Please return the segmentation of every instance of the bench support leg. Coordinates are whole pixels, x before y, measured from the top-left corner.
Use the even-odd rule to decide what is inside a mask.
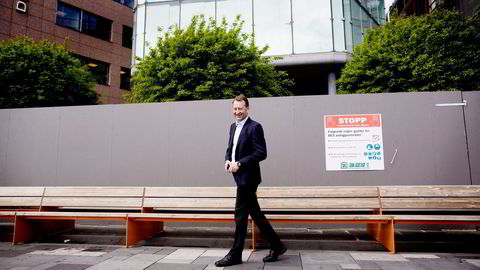
[[[15,218],[14,227],[13,244],[19,244],[33,239],[39,236],[45,236],[50,234],[59,233],[63,231],[71,230],[75,228],[75,220],[35,220],[23,218],[16,216]]]
[[[385,248],[389,250],[390,253],[395,253],[395,226],[393,220],[391,220],[387,222],[389,223],[381,224],[367,224],[367,230],[369,234],[373,236],[374,239],[382,244]]]
[[[159,233],[163,231],[163,226],[164,226],[163,222],[159,221],[136,221],[131,218],[127,219],[126,242],[126,246],[129,247],[134,245],[140,241],[145,239],[150,238]]]

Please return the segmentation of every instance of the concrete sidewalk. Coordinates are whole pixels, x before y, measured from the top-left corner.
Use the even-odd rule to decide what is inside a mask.
[[[49,269],[54,270],[109,269],[156,269],[160,270],[199,269],[222,269],[214,266],[214,262],[222,257],[227,253],[229,249],[201,248],[187,248],[142,246],[128,249],[115,245],[57,244],[27,244],[14,246],[6,242],[0,242],[0,270],[8,269],[13,270],[40,270]],[[480,269],[480,254],[456,253],[407,253],[389,254],[383,251],[339,251],[317,250],[288,250],[286,254],[280,257],[279,261],[272,263],[263,263],[262,258],[267,254],[268,250],[259,250],[255,252],[247,249],[243,255],[243,264],[226,268],[224,269],[269,270],[276,270],[359,269],[383,269],[388,270],[423,269],[447,270]]]

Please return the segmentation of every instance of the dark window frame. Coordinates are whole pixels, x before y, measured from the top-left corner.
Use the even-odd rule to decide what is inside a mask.
[[[134,5],[134,0],[113,0],[113,1],[128,7],[132,9],[133,9]]]
[[[132,84],[131,79],[131,68],[121,67],[120,76],[120,89],[128,91],[131,91]]]
[[[122,25],[122,46],[126,48],[132,49],[133,45],[133,28],[125,25]],[[125,29],[128,29],[129,33],[126,33]]]
[[[106,41],[111,42],[112,38],[112,27],[113,21],[103,17],[63,2],[58,1],[56,11],[56,25],[77,31],[81,33],[101,39]],[[59,10],[59,7],[65,7],[78,12],[80,16],[79,17],[79,23],[78,27],[72,27],[65,23],[62,23],[63,18],[59,17],[59,12],[63,12]],[[96,24],[90,23],[90,19],[93,21],[97,22]],[[87,27],[91,25],[95,27]]]
[[[105,62],[80,55],[76,54],[71,54],[75,57],[81,61],[82,65],[87,66],[88,69],[92,74],[95,78],[97,84],[106,86],[110,86],[110,63]],[[98,71],[94,69],[98,67],[102,65],[104,66],[103,71],[100,75],[100,72]],[[101,72],[101,68],[99,68],[100,70]],[[95,66],[92,65],[97,65]]]

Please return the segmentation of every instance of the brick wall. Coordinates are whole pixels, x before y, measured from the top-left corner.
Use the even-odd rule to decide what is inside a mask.
[[[65,44],[66,48],[76,54],[105,62],[110,64],[110,85],[97,85],[95,90],[102,95],[100,99],[103,103],[123,103],[123,95],[129,91],[120,90],[120,73],[121,67],[130,67],[132,50],[122,46],[122,35],[123,25],[133,27],[133,11],[132,9],[111,0],[62,0],[63,2],[113,21],[112,26],[112,36],[111,41],[107,41],[94,37],[60,26],[56,25],[56,12],[57,0],[27,0],[27,13],[23,13],[15,10],[16,0],[0,0],[0,41],[14,36],[27,35],[36,40],[46,39],[61,44]]]

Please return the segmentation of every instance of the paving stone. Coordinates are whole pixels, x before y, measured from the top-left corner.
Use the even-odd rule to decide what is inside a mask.
[[[374,270],[381,269],[379,265],[375,262],[371,261],[358,261],[357,263],[361,268],[363,270],[363,269]]]
[[[440,257],[436,255],[432,254],[428,254],[416,253],[410,254],[407,253],[403,254],[398,254],[405,258],[409,259],[413,258],[428,259],[439,259]]]
[[[55,260],[56,263],[69,264],[87,264],[94,265],[110,259],[112,257],[102,256],[93,257],[85,256],[77,256],[71,255],[73,256],[63,256],[57,260]]]
[[[263,259],[269,252],[269,250],[258,250],[256,251],[251,253],[250,257],[248,258],[248,262],[256,262],[263,263]]]
[[[113,256],[131,256],[142,253],[145,250],[141,248],[122,248],[115,250],[109,253]]]
[[[155,254],[160,251],[164,249],[161,247],[143,247],[144,250],[140,253],[143,254]],[[172,251],[173,253],[173,250]]]
[[[441,259],[437,259],[433,260],[419,260],[415,261],[415,263],[425,268],[422,269],[443,270],[478,270],[478,267],[467,262],[463,261],[457,262],[453,261],[449,261]]]
[[[54,266],[46,269],[47,270],[83,270],[89,268],[87,267],[91,267],[91,265],[77,264],[58,264]]]
[[[93,270],[104,270],[113,269],[123,261],[129,258],[129,256],[114,256],[100,263],[86,269]]]
[[[228,267],[224,268],[226,269],[231,270],[263,270],[264,265],[263,261],[262,263],[252,262],[245,262],[241,264]]]
[[[118,263],[119,264],[118,269],[142,269],[146,268],[151,265],[164,258],[164,255],[148,254],[137,254]]]
[[[273,262],[265,263],[265,266],[280,266],[297,267],[301,267],[302,263],[299,255],[283,255],[278,258],[278,261]]]
[[[202,270],[224,270],[224,267],[217,267],[213,264],[208,264],[210,265],[206,265],[208,266],[204,269]]]
[[[223,249],[209,249],[204,252],[201,256],[216,257],[222,257],[222,258],[231,250],[230,249],[225,249],[227,248]]]
[[[168,255],[172,253],[177,249],[175,248],[163,248],[158,251],[153,254],[160,255]]]
[[[22,267],[34,267],[34,266],[54,261],[55,260],[60,258],[60,256],[52,256],[36,255],[24,254],[22,255],[10,258],[5,258],[7,259],[0,261],[0,265],[6,265]]]
[[[264,270],[302,270],[302,267],[300,266],[279,266],[265,265],[263,269]]]
[[[317,264],[327,264],[325,265],[334,264],[352,264],[356,262],[349,253],[336,252],[324,251],[320,251],[312,253],[313,252],[304,252],[300,252],[301,259],[302,265]]]
[[[190,264],[182,264],[162,263],[156,263],[144,269],[147,270],[204,270],[206,267],[206,265]]]
[[[316,265],[303,265],[303,270],[342,270],[341,266],[337,264],[320,264]]]
[[[408,262],[388,261],[378,261],[377,263],[380,267],[383,270],[407,270],[405,269],[412,270],[425,270],[430,268],[423,267],[423,266],[413,262]],[[453,268],[450,270],[458,270],[454,268]]]
[[[162,263],[179,263],[190,264],[206,251],[205,249],[197,249],[191,248],[189,249],[178,249],[172,253],[163,258],[158,262]]]
[[[347,270],[362,269],[358,264],[340,264],[340,265],[343,270]]]
[[[36,255],[40,255],[57,256],[72,255],[76,253],[82,252],[85,249],[75,248],[57,248],[59,249],[47,250],[38,250],[30,252],[29,254]]]
[[[214,263],[222,258],[223,257],[217,257],[205,256],[201,256],[197,258],[197,259],[192,262],[192,264],[209,265],[214,265]]]
[[[465,259],[464,261],[480,268],[480,259]]]
[[[385,252],[351,252],[350,255],[357,261],[393,261],[408,262],[409,260],[400,255],[396,254],[389,254]]]

